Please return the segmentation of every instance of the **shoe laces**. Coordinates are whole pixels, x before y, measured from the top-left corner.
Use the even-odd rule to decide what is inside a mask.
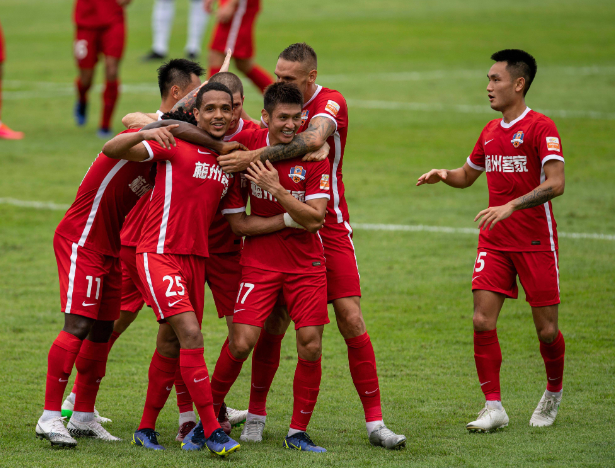
[[[193,436],[192,434],[191,442],[194,444],[203,444],[205,440],[203,427],[201,423],[199,421],[199,423],[194,429]]]
[[[307,432],[299,432],[290,437],[304,441],[310,446],[316,446],[316,445],[311,439]]]
[[[54,432],[64,434],[68,434],[68,432],[66,428],[63,423],[66,419],[66,417],[56,417],[58,418],[54,418],[51,422],[51,432]]]
[[[145,428],[147,429],[142,429],[138,432],[141,432],[147,437],[150,442],[156,445],[160,445],[159,444],[157,440],[157,436],[160,436],[160,433],[155,431],[154,429],[149,429]]]
[[[226,435],[226,433],[221,429],[216,429],[211,435],[209,438],[212,441],[216,443],[224,444],[230,441],[230,437]]]
[[[550,416],[552,412],[555,408],[555,402],[550,398],[546,398],[545,400],[540,402],[540,406],[539,410],[540,414],[544,415],[545,416]]]
[[[253,421],[247,421],[244,426],[246,435],[249,436],[256,436],[260,435],[261,430],[260,432],[261,425],[264,426],[264,422],[256,420],[251,420]]]
[[[387,439],[391,437],[396,437],[397,435],[392,431],[385,426],[381,426],[378,430],[382,439]]]
[[[178,434],[180,437],[185,438],[196,425],[196,422],[192,421],[187,421],[181,425],[179,429]]]

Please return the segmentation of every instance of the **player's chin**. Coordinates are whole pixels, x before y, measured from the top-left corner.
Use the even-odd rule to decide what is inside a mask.
[[[217,138],[222,138],[225,134],[229,126],[224,123],[225,124],[215,123],[210,125],[209,133],[213,136]]]
[[[295,135],[295,132],[287,132],[289,133],[284,132],[280,132],[279,136],[278,136],[281,142],[281,143],[286,144],[290,143],[293,139]]]

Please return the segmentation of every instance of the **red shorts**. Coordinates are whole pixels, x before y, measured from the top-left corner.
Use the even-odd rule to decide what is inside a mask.
[[[542,307],[560,304],[558,251],[522,252],[509,252],[481,248],[478,252],[472,279],[472,290],[486,290],[500,293],[515,300],[518,296],[518,290],[516,278],[517,274],[526,294],[526,301],[533,307]]]
[[[327,276],[327,300],[329,303],[336,299],[354,296],[361,296],[360,277],[354,247],[352,240],[353,234],[353,230],[348,222],[342,223],[326,223],[319,233],[322,240],[326,262]]]
[[[325,291],[326,277],[324,273],[311,275],[303,274],[292,274],[270,271],[244,266],[240,286],[235,305],[233,322],[257,326],[262,328],[278,299],[279,293],[283,293],[291,319],[295,324],[295,329],[310,326],[317,326],[329,323],[327,304]]]
[[[122,57],[125,44],[125,26],[122,21],[121,23],[115,23],[106,27],[98,28],[86,28],[77,26],[76,37],[74,44],[74,55],[80,69],[91,69],[97,64],[99,54],[119,59]]]
[[[255,9],[246,9],[247,0],[239,0],[239,4],[233,17],[228,23],[217,23],[215,30],[212,36],[212,41],[210,45],[210,49],[224,53],[230,48],[233,52],[233,57],[241,59],[248,59],[253,57],[254,53],[254,24],[259,11]]]
[[[234,307],[238,289],[242,274],[242,268],[240,264],[241,252],[233,252],[222,254],[211,254],[207,261],[207,267],[206,276],[208,284],[212,294],[219,318],[227,316],[233,316]]]
[[[53,244],[58,267],[61,299],[61,310],[65,313],[83,316],[102,321],[112,321],[118,319],[120,314],[121,294],[121,267],[119,258],[108,256],[83,247],[55,233]]]
[[[140,311],[144,304],[147,293],[139,276],[137,267],[136,256],[136,247],[126,246],[122,245],[120,253],[122,272],[122,285],[121,310],[136,313]]]
[[[142,282],[146,287],[147,295],[146,300],[151,304],[159,322],[171,316],[180,314],[189,311],[194,311],[200,326],[203,316],[205,275],[206,267],[206,258],[193,255],[160,254],[152,253],[137,254],[137,268]]]
[[[0,24],[0,63],[4,62],[5,58],[5,52],[4,43],[4,39],[2,29]]]

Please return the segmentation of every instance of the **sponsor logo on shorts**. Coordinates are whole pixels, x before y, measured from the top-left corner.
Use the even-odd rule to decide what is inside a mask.
[[[234,314],[241,311],[246,310],[244,309],[237,309],[239,310],[234,310]]]
[[[338,116],[337,115],[340,109],[340,105],[336,102],[329,99],[326,105],[325,110],[334,116]]]
[[[330,189],[330,185],[329,181],[330,177],[328,174],[324,174],[321,176],[320,185],[320,189],[323,190],[328,190]]]
[[[305,180],[306,170],[301,166],[295,166],[290,169],[289,177],[292,179],[293,182],[298,183],[304,180]]]
[[[321,262],[314,262],[313,261],[312,266],[321,266]]]
[[[472,282],[476,279],[480,277],[480,275],[473,277]]]
[[[515,148],[518,148],[523,142],[524,132],[522,131],[517,131],[513,136],[513,140],[512,138],[511,142]]]
[[[84,301],[82,304],[82,306],[86,307],[95,305],[98,303],[89,303],[89,304]]]
[[[183,299],[184,298],[180,299],[176,301],[171,303],[170,301],[168,304],[169,307],[173,307],[176,304],[182,301]]]
[[[531,241],[531,245],[541,245],[541,241]]]
[[[551,151],[560,151],[560,145],[559,138],[555,137],[546,137],[547,149]]]

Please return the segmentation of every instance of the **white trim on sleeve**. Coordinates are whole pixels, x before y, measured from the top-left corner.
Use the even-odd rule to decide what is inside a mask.
[[[470,159],[470,158],[468,155],[467,161],[468,165],[474,169],[480,171],[485,171],[485,168],[477,165],[473,163]]]
[[[325,117],[330,119],[334,122],[336,127],[336,132],[337,130],[337,122],[333,116],[329,114],[325,113],[321,113],[314,115],[312,118],[312,120],[317,117]]]
[[[543,167],[545,163],[550,160],[558,160],[565,163],[564,159],[562,156],[558,155],[547,155],[542,161],[542,165]]]
[[[157,110],[156,113],[158,117],[158,121],[162,120],[162,116],[165,114],[160,110]]]
[[[222,215],[231,214],[241,213],[246,211],[246,208],[244,207],[240,207],[242,208],[236,208],[220,210]]]
[[[141,162],[146,162],[150,161],[154,158],[154,154],[152,149],[148,142],[144,140],[143,139],[142,143],[148,151],[149,157]]]
[[[315,193],[317,194],[313,194],[305,196],[305,201],[311,200],[314,199],[325,198],[329,200],[330,200],[330,196],[329,194],[321,193]]]

